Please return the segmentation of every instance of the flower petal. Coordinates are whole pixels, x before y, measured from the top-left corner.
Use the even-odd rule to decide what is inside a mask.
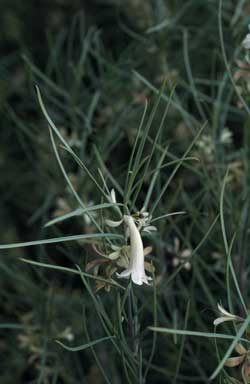
[[[172,261],[172,263],[173,267],[177,267],[180,263],[180,262],[179,258],[175,257],[174,257]]]
[[[106,224],[111,227],[117,227],[122,224],[123,220],[123,219],[119,221],[107,220],[109,219],[105,220]]]
[[[225,366],[230,367],[235,367],[241,364],[245,358],[245,356],[241,355],[242,356],[232,357],[227,359],[225,363]]]
[[[121,272],[122,273],[117,273],[117,276],[120,278],[128,278],[131,274],[131,270],[129,269],[127,269]]]
[[[243,45],[245,49],[250,49],[250,34],[247,34],[245,38],[242,43],[242,45]]]
[[[141,285],[143,284],[144,280],[144,276],[141,276],[141,275],[136,272],[138,271],[132,271],[131,277],[134,284]]]
[[[142,274],[135,270],[136,271],[132,271],[131,278],[132,276],[132,282],[133,280],[134,284],[141,285],[144,283],[147,285],[150,285],[150,280],[151,282],[152,278],[148,276],[144,273],[145,274]]]
[[[238,353],[241,355],[246,354],[247,352],[247,351],[243,345],[239,343],[237,343],[235,349],[237,352]]]
[[[145,232],[149,233],[153,231],[157,231],[157,228],[154,226],[147,226],[143,228],[143,232]]]
[[[147,277],[143,279],[143,281],[145,284],[150,286],[151,285],[152,285],[150,281],[152,281],[152,278],[147,276],[145,276]]]
[[[224,315],[230,317],[234,318],[237,317],[226,310],[219,304],[217,304],[217,306],[220,312]]]
[[[109,259],[111,260],[115,260],[120,256],[120,252],[118,251],[113,251],[115,252],[111,252],[108,256]]]
[[[185,249],[181,252],[180,256],[183,258],[187,258],[191,256],[192,252],[190,249]]]
[[[184,264],[184,268],[188,271],[189,271],[193,268],[192,267],[190,262],[185,262]]]
[[[224,322],[228,321],[232,321],[235,319],[230,317],[225,316],[221,316],[223,317],[216,318],[213,323],[215,326],[216,326]]]

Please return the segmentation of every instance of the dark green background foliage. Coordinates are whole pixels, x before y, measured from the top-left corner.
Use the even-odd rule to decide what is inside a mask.
[[[229,243],[236,232],[232,254],[243,297],[249,299],[248,231],[249,225],[249,122],[246,112],[240,106],[233,86],[226,71],[219,36],[217,0],[49,0],[0,0],[0,115],[1,119],[0,142],[0,223],[1,243],[21,242],[90,232],[96,230],[82,221],[75,219],[44,229],[44,224],[51,218],[63,199],[71,211],[79,206],[67,186],[53,152],[46,122],[39,106],[34,86],[38,84],[47,109],[57,127],[87,167],[101,183],[98,167],[102,170],[110,187],[115,187],[120,201],[130,155],[147,99],[149,104],[148,117],[164,80],[166,86],[146,141],[145,154],[149,153],[172,89],[176,88],[152,163],[151,170],[155,168],[164,149],[168,147],[166,162],[181,158],[203,124],[208,121],[201,135],[209,135],[214,146],[211,159],[195,145],[190,155],[196,160],[184,161],[156,209],[155,215],[184,210],[187,214],[159,222],[157,236],[151,240],[156,277],[162,276],[157,289],[157,306],[154,299],[153,288],[135,288],[134,293],[139,310],[140,333],[134,336],[125,324],[123,329],[134,364],[144,371],[151,354],[153,333],[146,328],[155,322],[157,311],[157,325],[170,328],[190,329],[202,332],[213,332],[213,320],[216,316],[216,302],[231,299],[238,314],[243,312],[231,281],[226,286],[226,256],[219,217],[222,182],[228,166],[230,170],[230,181],[226,187],[223,212]],[[103,290],[95,294],[91,280],[84,286],[79,276],[37,267],[23,263],[21,257],[44,263],[71,268],[77,263],[83,269],[95,255],[91,246],[71,242],[61,244],[2,250],[0,256],[0,356],[0,384],[48,383],[59,384],[90,383],[126,383],[143,383],[138,374],[125,376],[123,351],[120,355],[109,340],[81,352],[70,352],[55,343],[56,338],[73,347],[106,336],[98,312],[103,305],[111,321],[110,333],[115,335],[119,323],[118,312],[119,293],[113,288],[109,294]],[[205,383],[218,362],[214,340],[158,334],[156,348],[146,383]],[[221,19],[226,51],[232,70],[236,70],[235,59],[245,57],[240,47],[250,19],[250,10],[246,1],[224,0]],[[86,204],[101,203],[100,193],[87,175],[58,143],[61,159],[76,190]],[[178,236],[182,249],[196,249],[190,271],[173,266],[173,241]],[[153,204],[175,167],[174,163],[162,170],[150,203]],[[137,206],[141,208],[152,176],[149,172],[144,179]],[[226,147],[220,140],[221,132],[226,126],[232,134],[232,142]],[[142,357],[135,350],[133,336],[141,344]],[[219,342],[221,355],[226,350],[228,342]],[[223,333],[231,334],[234,330],[224,325]],[[99,365],[104,367],[106,376],[101,374]]]

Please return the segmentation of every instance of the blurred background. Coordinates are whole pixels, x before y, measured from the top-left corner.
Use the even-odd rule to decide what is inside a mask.
[[[203,123],[207,122],[207,126],[191,151],[200,161],[183,166],[176,175],[157,209],[158,214],[185,209],[189,215],[160,225],[161,239],[165,245],[155,245],[156,266],[170,275],[181,260],[181,250],[194,248],[210,229],[219,211],[220,187],[227,168],[231,173],[225,209],[229,238],[238,227],[235,255],[239,273],[243,272],[248,251],[247,231],[249,219],[249,132],[249,120],[236,94],[225,68],[219,36],[218,15],[218,1],[188,0],[25,0],[1,0],[0,5],[0,213],[1,245],[90,232],[93,230],[87,219],[68,221],[52,227],[43,227],[46,222],[78,207],[66,184],[53,152],[46,122],[41,112],[34,87],[38,85],[50,115],[62,135],[93,174],[99,178],[98,167],[121,197],[124,174],[147,99],[151,109],[163,82],[167,78],[165,93],[155,115],[147,145],[151,145],[158,128],[172,89],[177,86],[161,137],[160,155],[169,144],[168,162],[181,158]],[[91,247],[84,248],[76,243],[2,250],[0,257],[0,354],[0,384],[57,383],[62,384],[109,382],[101,376],[93,351],[69,352],[55,343],[55,339],[75,345],[103,336],[90,297],[84,291],[81,281],[73,275],[30,266],[19,260],[23,258],[69,267],[77,263],[84,267],[91,256]],[[216,302],[226,296],[222,236],[217,222],[202,253],[201,263],[182,270],[159,295],[159,323],[165,326],[183,326],[188,300],[192,312],[189,329],[207,330],[212,323]],[[179,355],[181,340],[160,338],[147,383],[205,383],[217,361],[214,346],[196,341],[187,343],[181,367],[174,368]],[[250,15],[250,8],[246,1],[226,0],[223,5],[221,20],[223,25],[225,48],[240,93],[248,100],[248,65],[241,50],[241,42],[247,32]],[[61,157],[72,184],[87,205],[96,204],[100,201],[99,192],[88,177],[65,151],[60,151]],[[123,383],[127,380],[121,372],[121,360],[109,345],[95,347],[100,362],[105,367],[111,383]],[[137,294],[144,309],[142,325],[152,325],[153,311],[150,299],[143,290]],[[155,195],[174,169],[174,165],[164,169]],[[100,294],[107,309],[112,307],[112,297],[102,290]],[[150,181],[150,175],[145,181],[139,200],[141,206]],[[145,350],[150,355],[151,336],[145,337]],[[246,290],[247,275],[241,276],[241,288]]]

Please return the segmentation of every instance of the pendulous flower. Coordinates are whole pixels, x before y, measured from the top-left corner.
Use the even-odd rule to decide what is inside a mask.
[[[138,285],[142,285],[144,283],[149,285],[149,281],[152,279],[146,275],[145,271],[144,260],[144,255],[143,244],[140,233],[136,225],[132,216],[124,215],[123,221],[127,225],[130,239],[130,246],[129,263],[128,268],[119,274],[116,275],[121,278],[127,278],[131,276],[133,282]]]

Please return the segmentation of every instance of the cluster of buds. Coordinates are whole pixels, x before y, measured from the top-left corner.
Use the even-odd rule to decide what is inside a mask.
[[[176,237],[174,239],[174,243],[173,247],[172,245],[168,247],[169,252],[173,255],[172,262],[173,267],[177,267],[182,264],[185,270],[190,271],[192,267],[190,262],[189,260],[191,257],[192,253],[192,249],[190,248],[186,248],[182,249],[181,246],[180,240]]]
[[[221,132],[219,136],[215,139],[213,138],[212,134],[202,134],[199,140],[198,139],[195,145],[198,156],[202,157],[205,161],[210,163],[214,161],[214,157],[216,152],[216,146],[218,145],[227,146],[231,144],[232,142],[232,133],[226,126]]]

